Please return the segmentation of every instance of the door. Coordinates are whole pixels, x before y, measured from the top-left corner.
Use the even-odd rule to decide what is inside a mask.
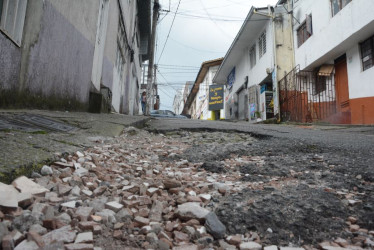
[[[107,0],[100,0],[100,6],[98,20],[97,25],[97,29],[95,47],[94,54],[91,80],[93,84],[97,90],[100,90],[100,86],[102,73],[102,69],[104,53],[106,36],[107,31],[108,19],[109,1]]]
[[[238,93],[238,119],[241,120],[246,120],[247,118],[247,106],[248,108],[247,100],[248,98],[246,94],[245,95],[245,91],[246,93],[245,88]]]
[[[351,122],[351,115],[349,99],[348,79],[347,68],[347,64],[345,54],[343,57],[335,61],[335,75],[336,97],[336,102],[338,118],[336,122],[339,123],[346,124],[350,124]]]

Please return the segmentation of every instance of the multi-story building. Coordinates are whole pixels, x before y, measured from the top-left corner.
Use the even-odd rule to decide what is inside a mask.
[[[175,96],[174,95],[173,106],[173,110],[175,114],[181,114],[181,113],[183,109],[183,92],[182,94],[183,89],[179,89],[181,90],[177,90]]]
[[[196,119],[208,120],[212,120],[225,119],[224,113],[224,109],[212,110],[209,109],[209,88],[213,83],[213,79],[219,67],[223,60],[223,58],[219,58],[214,60],[203,62],[195,81],[188,96],[185,104],[183,110],[183,114],[191,115],[191,118]]]
[[[132,114],[137,113],[139,101],[139,88],[141,73],[141,62],[148,59],[148,43],[150,35],[151,0],[100,0],[96,1],[86,0],[77,1],[73,0],[0,0],[0,7],[0,69],[0,107],[26,107],[49,108],[65,110],[87,110],[98,111],[104,109],[122,113]]]
[[[283,6],[268,7],[258,8],[252,7],[236,37],[225,56],[223,61],[213,81],[215,83],[226,85],[225,98],[225,115],[227,119],[237,119],[241,120],[254,119],[268,119],[279,115],[277,81],[284,77],[285,73],[291,70],[294,64],[293,55],[292,24],[292,17]]]
[[[295,63],[297,67],[288,74],[280,83],[282,118],[287,120],[307,122],[312,121],[325,121],[333,123],[358,124],[374,124],[374,43],[374,1],[358,0],[296,0],[290,1],[283,0],[278,3],[284,5],[293,16],[293,32],[295,48]]]

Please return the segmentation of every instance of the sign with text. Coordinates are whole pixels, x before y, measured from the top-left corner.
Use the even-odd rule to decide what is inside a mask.
[[[224,91],[224,86],[222,85],[210,85],[209,88],[209,106],[208,108],[210,111],[214,110],[218,110],[223,109]]]

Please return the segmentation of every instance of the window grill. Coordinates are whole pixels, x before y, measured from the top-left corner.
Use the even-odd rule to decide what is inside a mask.
[[[266,52],[266,31],[265,31],[260,35],[259,40],[259,57],[261,58]]]
[[[306,18],[306,20],[301,24],[297,30],[297,34],[298,46],[299,47],[307,40],[311,37],[313,33],[312,26],[312,15],[307,15]]]
[[[361,56],[361,58],[363,70],[364,71],[374,66],[374,36],[372,36],[360,44]]]

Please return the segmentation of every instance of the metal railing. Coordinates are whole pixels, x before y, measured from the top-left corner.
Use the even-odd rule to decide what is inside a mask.
[[[283,121],[304,122],[310,123],[320,121],[328,121],[328,118],[332,116],[336,113],[336,95],[335,90],[334,75],[319,75],[317,71],[312,71],[300,70],[299,64],[281,80],[279,82],[279,91],[281,119]]]

